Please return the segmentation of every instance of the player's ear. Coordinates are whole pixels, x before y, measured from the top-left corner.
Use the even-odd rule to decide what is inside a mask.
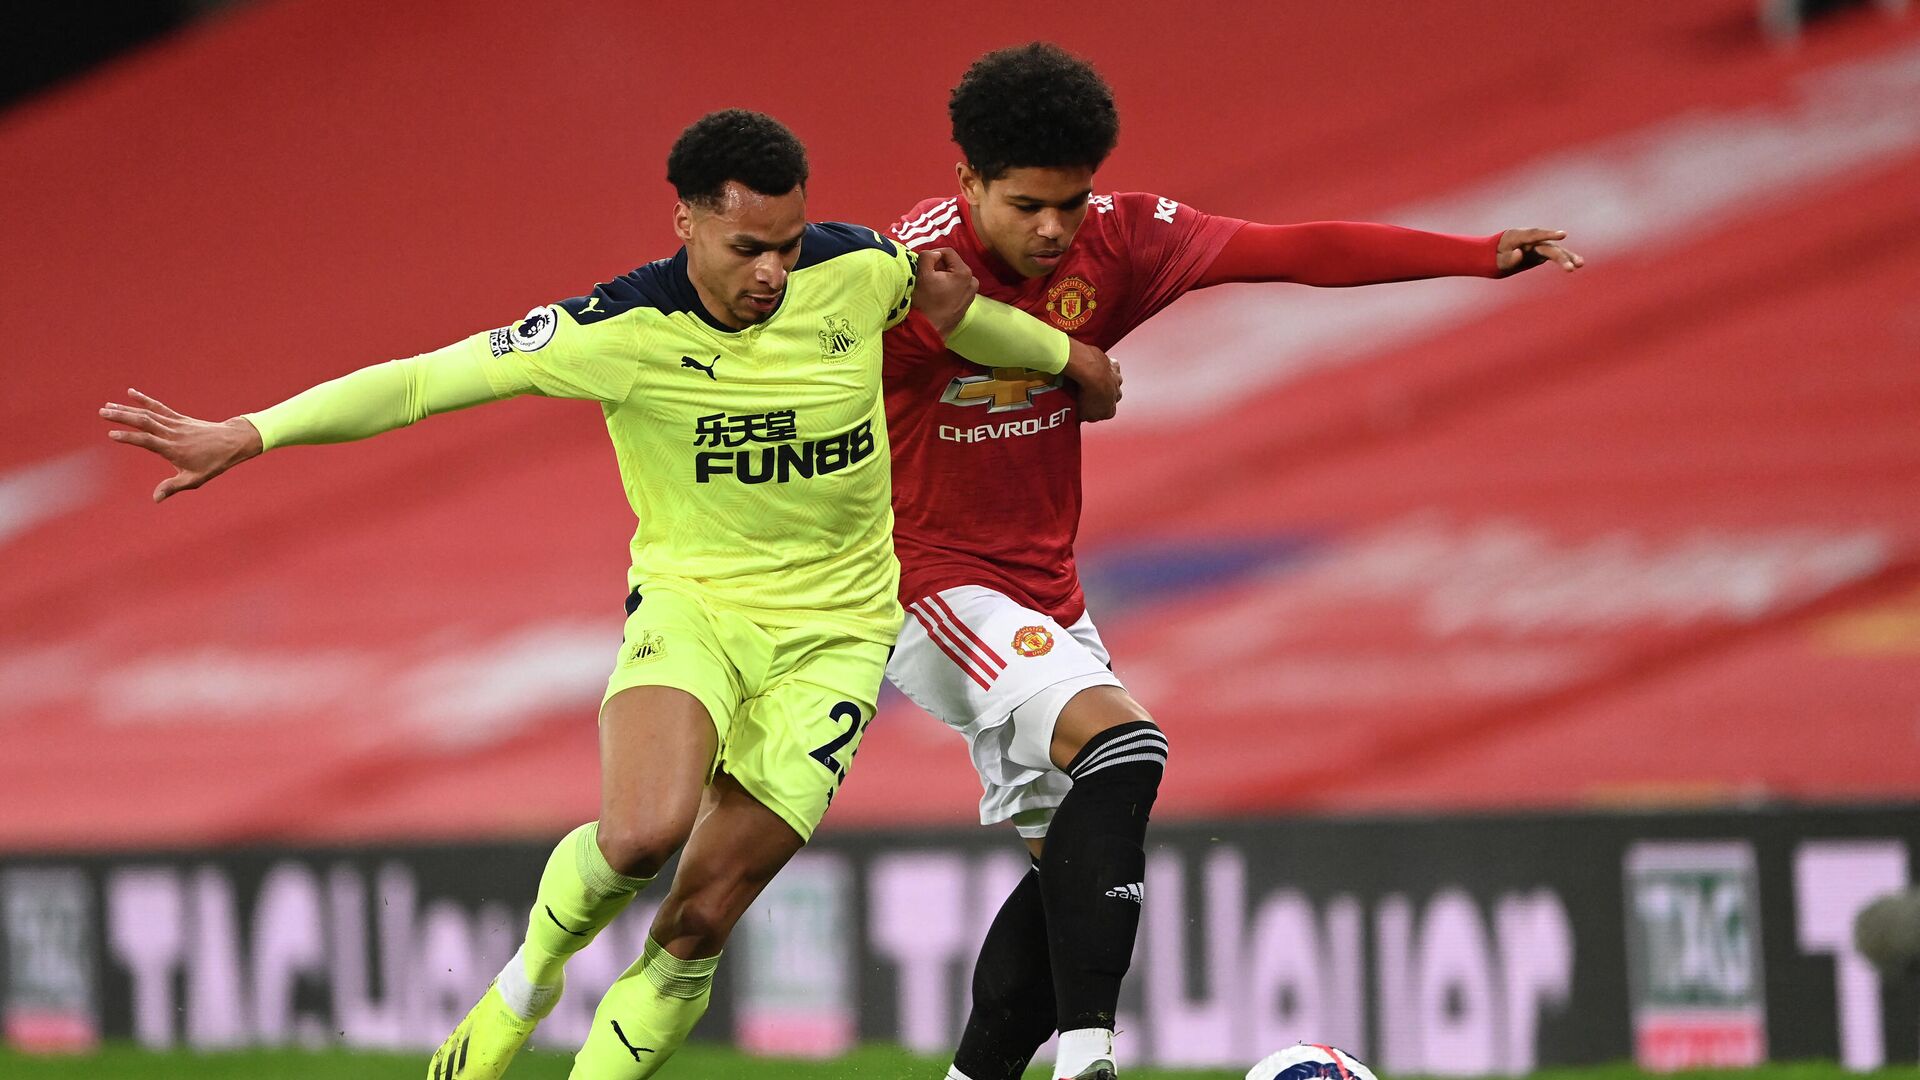
[[[692,211],[689,205],[683,200],[676,200],[673,210],[673,223],[676,236],[681,240],[683,244],[692,241],[691,226]]]
[[[980,176],[965,160],[956,163],[956,173],[961,193],[972,206],[978,207],[984,198],[985,183]]]

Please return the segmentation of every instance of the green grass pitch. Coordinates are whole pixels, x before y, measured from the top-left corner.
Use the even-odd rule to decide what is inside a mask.
[[[220,1054],[158,1053],[115,1045],[92,1057],[34,1058],[0,1051],[0,1076],[12,1080],[255,1080],[418,1080],[425,1075],[426,1055],[283,1051]],[[661,1075],[666,1080],[738,1080],[751,1077],[776,1077],[780,1080],[942,1080],[946,1061],[916,1057],[894,1047],[870,1046],[829,1062],[791,1062],[752,1058],[720,1047],[696,1044],[681,1051]],[[1669,1074],[1661,1080],[1858,1080],[1864,1074],[1848,1073],[1832,1062],[1775,1064],[1756,1069]],[[564,1055],[530,1052],[515,1061],[509,1080],[565,1080],[570,1063]],[[1649,1080],[1649,1075],[1629,1064],[1549,1070],[1535,1074],[1535,1080]],[[1127,1069],[1125,1080],[1241,1080],[1245,1070],[1164,1070]],[[1902,1067],[1867,1075],[1893,1080],[1920,1080],[1920,1068]],[[1032,1070],[1028,1077],[1044,1077],[1044,1070]]]

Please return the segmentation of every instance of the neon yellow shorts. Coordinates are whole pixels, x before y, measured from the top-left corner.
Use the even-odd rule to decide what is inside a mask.
[[[855,638],[839,631],[763,626],[738,609],[703,600],[678,588],[649,584],[637,589],[624,630],[624,639],[603,702],[622,690],[643,686],[665,686],[687,691],[704,705],[716,728],[718,751],[708,770],[722,769],[808,840],[848,772],[874,710],[889,653],[888,644]]]

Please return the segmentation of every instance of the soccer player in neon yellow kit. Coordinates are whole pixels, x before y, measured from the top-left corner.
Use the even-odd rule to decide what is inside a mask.
[[[563,839],[545,867],[523,945],[430,1062],[429,1080],[497,1078],[561,993],[563,964],[621,911],[676,851],[685,851],[642,955],[606,994],[572,1072],[575,1078],[634,1080],[657,1072],[705,1010],[718,954],[744,909],[811,835],[858,749],[901,618],[891,536],[890,463],[880,384],[882,332],[919,309],[961,354],[1066,373],[1111,407],[1118,375],[1103,353],[1008,307],[975,296],[972,276],[950,252],[916,255],[860,226],[805,222],[805,150],[787,129],[763,114],[727,109],[684,130],[668,158],[682,252],[437,352],[362,369],[269,408],[219,423],[190,418],[145,395],[101,409],[115,439],[159,453],[177,468],[153,493],[158,502],[274,447],[361,439],[440,412],[526,393],[599,400],[639,526],[633,540],[624,640],[601,709],[602,814]]]

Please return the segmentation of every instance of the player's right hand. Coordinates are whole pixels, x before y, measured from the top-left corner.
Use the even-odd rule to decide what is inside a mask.
[[[1122,376],[1119,363],[1113,360],[1100,348],[1076,339],[1070,339],[1069,357],[1063,373],[1080,387],[1078,401],[1080,419],[1086,422],[1098,422],[1112,418],[1116,414],[1121,395]]]
[[[943,339],[955,330],[978,292],[978,283],[971,270],[954,250],[947,248],[933,248],[919,254],[917,279],[912,298],[912,307],[927,318]]]
[[[135,406],[110,402],[100,409],[100,416],[112,423],[125,426],[108,431],[109,438],[152,451],[167,460],[176,470],[173,476],[161,482],[153,492],[154,502],[160,502],[178,492],[198,487],[230,468],[264,451],[261,435],[251,422],[239,417],[223,422],[212,422],[187,416],[132,388],[128,392]]]

